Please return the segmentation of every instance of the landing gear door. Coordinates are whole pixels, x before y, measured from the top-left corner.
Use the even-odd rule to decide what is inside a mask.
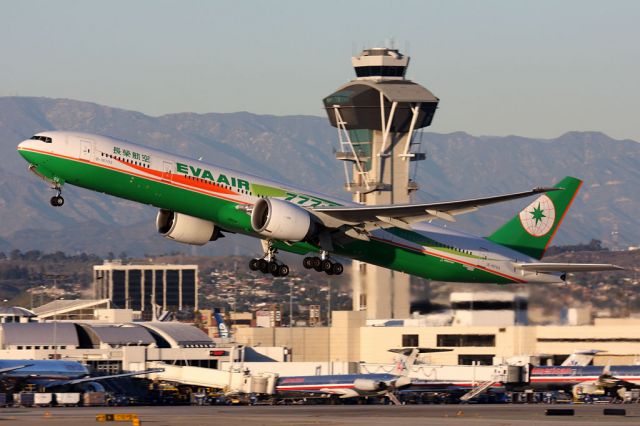
[[[86,160],[90,161],[92,157],[93,153],[93,142],[88,140],[82,140],[80,141],[81,145],[80,158]]]
[[[163,163],[162,180],[165,181],[171,181],[172,177],[171,177],[173,172],[174,166],[174,162],[164,161]]]

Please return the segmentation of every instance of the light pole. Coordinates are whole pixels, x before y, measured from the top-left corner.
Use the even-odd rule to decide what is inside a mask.
[[[329,280],[327,280],[328,289],[327,298],[327,326],[330,327],[331,325],[331,294],[332,282],[329,278]]]
[[[330,278],[327,281],[328,286],[327,301],[327,339],[328,345],[327,349],[328,355],[328,374],[333,374],[333,371],[331,357],[331,284],[332,282]]]
[[[289,334],[290,334],[289,344],[290,348],[290,361],[293,361],[293,323],[294,325],[293,316],[293,290],[294,284],[292,280],[290,283],[289,281],[290,291],[289,309],[290,319],[289,324],[290,330]]]
[[[40,303],[39,306],[41,306],[44,304],[43,301],[44,290],[47,288],[43,285],[41,285],[37,287],[39,290],[40,299]]]
[[[293,286],[294,286],[293,282],[291,282],[289,283],[290,291],[289,310],[290,318],[290,328],[294,327],[293,326]]]

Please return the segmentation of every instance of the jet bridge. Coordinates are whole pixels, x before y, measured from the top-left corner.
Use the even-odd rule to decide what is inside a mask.
[[[226,393],[240,393],[271,394],[275,393],[275,385],[278,375],[271,373],[262,373],[254,375],[244,371],[238,371],[233,369],[227,370],[212,369],[199,367],[172,365],[160,362],[147,362],[145,368],[160,368],[165,370],[147,375],[149,379],[176,383],[193,386],[214,388],[223,390]]]

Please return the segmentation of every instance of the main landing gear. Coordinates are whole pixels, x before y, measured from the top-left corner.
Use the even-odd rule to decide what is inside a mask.
[[[343,273],[344,269],[342,264],[338,262],[332,262],[329,258],[328,254],[323,251],[320,257],[305,257],[303,261],[303,266],[307,269],[313,269],[319,272],[324,272],[328,275],[339,275]]]
[[[51,205],[55,207],[59,207],[63,205],[64,203],[64,199],[61,195],[61,189],[60,187],[56,187],[55,189],[57,193],[55,196],[51,197],[50,202]]]
[[[259,271],[265,274],[270,273],[275,277],[284,277],[288,275],[290,271],[289,267],[285,264],[277,260],[276,257],[277,249],[273,248],[269,242],[267,250],[263,258],[254,258],[249,263],[249,268],[254,271]]]

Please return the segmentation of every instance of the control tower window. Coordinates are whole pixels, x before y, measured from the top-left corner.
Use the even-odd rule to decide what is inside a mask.
[[[403,66],[361,66],[359,67],[355,67],[357,77],[369,77],[373,76],[388,77],[404,77],[405,67]]]
[[[34,140],[38,140],[47,143],[52,143],[52,138],[50,137],[34,135],[29,139]]]

